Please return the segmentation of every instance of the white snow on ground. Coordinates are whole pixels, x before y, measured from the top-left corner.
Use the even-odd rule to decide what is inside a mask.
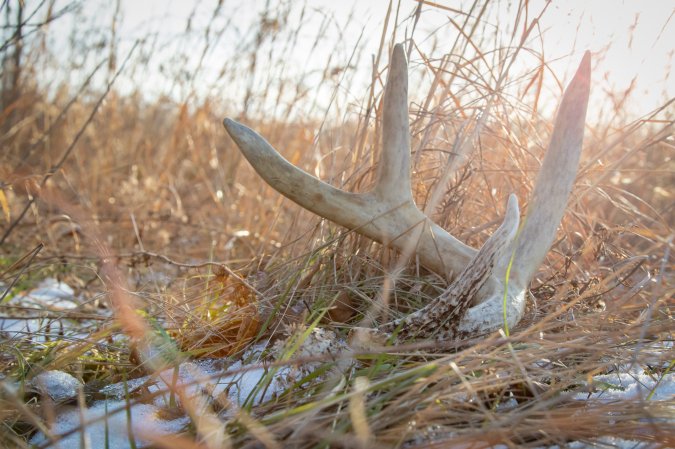
[[[206,360],[197,362],[188,362],[181,364],[178,371],[177,384],[185,387],[187,395],[194,396],[207,390],[213,398],[225,393],[228,399],[238,406],[247,401],[257,404],[270,400],[282,391],[281,386],[276,382],[272,382],[268,388],[257,388],[268,371],[263,368],[255,367],[245,367],[239,360],[224,370],[221,362],[214,360]],[[173,369],[167,369],[158,376],[146,376],[126,382],[126,390],[131,397],[140,391],[151,393],[164,392],[168,395],[169,387],[167,383],[173,382],[175,374]],[[115,399],[123,399],[126,395],[124,381],[104,387],[101,391],[102,394]]]
[[[76,332],[78,326],[73,326],[67,319],[58,319],[37,317],[41,311],[58,312],[72,310],[77,308],[81,305],[74,295],[74,290],[65,283],[52,278],[48,278],[39,283],[36,288],[27,292],[22,292],[13,297],[9,301],[5,300],[3,305],[8,307],[5,311],[0,309],[0,333],[9,338],[31,338],[35,341],[45,341],[44,330],[49,327],[52,331],[57,330],[62,333],[70,329]]]
[[[289,376],[296,379],[287,367],[274,373],[267,388],[259,388],[270,371],[255,366],[248,371],[236,372],[248,368],[239,361],[232,364],[224,372],[220,361],[208,360],[197,362],[186,362],[179,367],[177,382],[186,386],[186,391],[191,395],[197,395],[208,389],[212,398],[224,393],[235,406],[240,406],[245,402],[261,403],[272,399],[287,388]],[[645,374],[639,368],[629,372],[622,372],[594,377],[592,399],[612,401],[645,398],[656,387],[654,394],[650,400],[675,400],[675,374],[668,374],[656,385],[659,378]],[[158,376],[148,376],[127,382],[126,388],[129,396],[133,397],[136,389],[152,393],[162,391],[167,393],[155,399],[153,404],[135,404],[131,406],[133,429],[160,435],[167,435],[181,431],[189,421],[187,417],[165,421],[157,416],[161,406],[169,403],[168,387]],[[92,442],[91,448],[102,447],[107,427],[109,436],[115,434],[109,445],[113,449],[130,449],[126,415],[123,411],[104,421],[87,425],[86,433]],[[614,447],[621,449],[647,449],[655,446],[648,443],[626,440],[610,437],[601,437],[595,446],[580,442],[573,442],[564,447],[570,449]],[[62,411],[50,431],[57,435],[66,433],[79,425],[79,412],[72,407]],[[125,388],[123,382],[105,387],[101,392],[115,399],[107,401],[108,410],[124,405]],[[85,414],[87,420],[104,415],[106,401],[98,401]],[[81,434],[77,432],[61,441],[60,447],[71,449],[79,444]],[[40,433],[31,440],[32,444],[40,445],[47,442],[45,436]],[[170,381],[174,378],[174,370],[165,370],[160,377]],[[590,393],[577,393],[574,397],[578,400],[587,400]],[[143,440],[136,439],[137,446],[143,447]],[[557,445],[542,449],[559,449]],[[259,346],[253,350],[260,351]],[[675,413],[675,401],[673,407]]]
[[[18,294],[10,301],[28,307],[34,307],[47,308],[51,310],[64,310],[77,308],[79,305],[74,297],[74,291],[70,286],[65,283],[52,278],[47,278],[38,284],[36,288],[28,292]]]
[[[184,387],[188,396],[195,397],[208,393],[213,399],[223,394],[237,407],[249,402],[256,404],[270,400],[276,395],[281,393],[286,386],[285,380],[291,371],[287,368],[282,368],[270,375],[268,369],[246,366],[240,361],[234,363],[225,371],[220,360],[206,360],[197,362],[187,362],[180,365],[176,378],[174,369],[167,369],[157,376],[148,376],[107,386],[100,391],[112,399],[105,401],[97,401],[84,413],[86,421],[90,421],[105,415],[105,411],[125,406],[124,397],[134,398],[141,393],[164,393],[154,399],[152,404],[137,403],[130,406],[132,429],[136,436],[135,443],[138,448],[148,444],[142,439],[142,435],[152,434],[156,436],[169,435],[179,432],[189,423],[189,418],[185,416],[171,420],[165,420],[158,416],[161,408],[169,403],[171,393],[165,382],[173,382]],[[104,439],[108,438],[108,447],[112,449],[131,449],[127,417],[126,411],[120,411],[104,421],[93,422],[85,426],[84,434],[91,442],[90,448],[106,447]],[[62,435],[78,428],[81,422],[78,410],[73,405],[66,408],[59,408],[58,417],[50,428],[52,435]],[[60,441],[59,444],[46,446],[50,448],[62,448],[73,449],[79,447],[82,433],[78,430]],[[29,442],[35,445],[47,444],[49,440],[39,431]],[[259,345],[246,352],[243,358],[262,351]],[[58,376],[52,375],[49,380],[54,381]],[[268,383],[263,381],[267,378],[271,381]]]
[[[186,387],[187,394],[194,395],[207,391],[214,398],[226,393],[228,400],[238,406],[245,404],[258,404],[271,400],[309,375],[322,363],[306,363],[295,366],[287,366],[275,368],[264,368],[261,363],[261,356],[265,348],[262,343],[250,348],[236,361],[225,367],[222,360],[204,360],[184,363],[179,366],[177,383]],[[304,359],[314,356],[338,352],[347,348],[337,337],[333,331],[317,328],[313,328],[302,342],[291,340],[277,342],[271,349],[271,359],[278,360],[284,357],[289,346],[295,347],[293,358]],[[112,384],[103,388],[100,392],[109,397],[123,399],[127,393],[132,395],[141,388],[150,393],[170,390],[165,382],[173,382],[175,377],[175,369],[166,369],[159,375],[147,376],[123,383]],[[334,373],[326,373],[324,379]],[[252,361],[248,365],[242,361]]]
[[[80,306],[74,295],[74,291],[70,286],[65,283],[52,278],[47,278],[39,283],[37,287],[27,292],[21,292],[17,294],[8,301],[4,303],[8,305],[37,308],[45,310],[58,311],[74,309]]]
[[[660,375],[647,375],[642,368],[637,367],[632,369],[626,368],[628,371],[620,371],[615,373],[595,376],[593,379],[593,393],[578,393],[573,397],[578,400],[596,399],[609,402],[629,399],[633,400],[640,399],[646,400],[653,390],[654,393],[649,400],[656,401],[662,400],[669,401],[673,401],[673,410],[675,414],[675,373],[670,373],[662,379]]]
[[[577,441],[569,443],[561,448],[560,446],[556,445],[550,446],[544,449],[627,449],[661,449],[665,446],[657,443],[649,443],[631,440],[627,440],[610,436],[599,437],[596,443],[581,442]]]
[[[153,404],[135,404],[129,408],[129,415],[125,410],[111,415],[109,411],[125,407],[125,401],[100,401],[81,411],[75,406],[61,407],[55,421],[51,427],[52,435],[61,435],[82,427],[84,431],[76,431],[65,437],[58,438],[58,444],[46,446],[51,448],[72,449],[83,447],[93,448],[126,449],[148,446],[148,442],[142,439],[142,435],[168,435],[181,432],[189,422],[188,417],[181,417],[171,420],[162,419],[159,415],[161,409]],[[30,444],[37,446],[45,445],[50,440],[40,432],[30,439]],[[81,444],[83,436],[88,443],[85,447]]]

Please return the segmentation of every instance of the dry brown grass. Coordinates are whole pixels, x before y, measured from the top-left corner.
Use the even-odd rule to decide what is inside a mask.
[[[304,83],[313,73],[290,76],[284,62],[316,15],[296,23],[287,19],[302,7],[283,4],[261,16],[241,42],[243,66],[229,60],[204,91],[196,87],[204,76],[202,66],[174,81],[183,95],[145,98],[137,85],[130,93],[113,85],[106,95],[105,88],[117,73],[142,72],[157,50],[150,37],[127,55],[113,45],[100,66],[90,61],[91,83],[50,85],[38,69],[56,60],[43,39],[49,27],[25,37],[21,76],[16,85],[3,85],[0,186],[8,201],[10,221],[1,220],[0,282],[26,289],[48,275],[63,279],[88,301],[82,312],[97,314],[97,307],[117,309],[117,318],[101,318],[80,343],[58,342],[42,348],[25,341],[0,340],[2,373],[20,382],[47,368],[76,372],[87,382],[111,382],[143,374],[142,357],[133,345],[111,346],[106,352],[96,346],[124,329],[131,340],[155,333],[159,322],[187,358],[236,354],[251,342],[273,337],[286,324],[309,323],[327,310],[338,333],[356,322],[381,298],[382,285],[399,262],[395,253],[304,212],[261,182],[221,129],[223,115],[235,116],[253,126],[293,163],[342,188],[364,191],[370,184],[379,136],[381,86],[389,47],[416,18],[394,4],[390,14],[400,14],[398,27],[385,28],[371,92],[345,92],[353,76],[348,60],[333,61],[322,48],[311,53],[327,62],[313,89],[337,94],[327,113],[314,100]],[[559,236],[532,287],[533,296],[524,322],[506,339],[496,334],[477,341],[395,348],[396,352],[359,356],[363,363],[346,374],[346,387],[334,393],[312,384],[222,423],[234,447],[337,447],[490,447],[498,442],[517,448],[596,439],[604,434],[674,447],[675,433],[657,419],[672,417],[672,402],[627,399],[618,404],[572,401],[569,394],[597,375],[636,363],[658,378],[673,359],[672,250],[673,243],[675,164],[672,155],[674,105],[665,99],[663,108],[635,121],[617,106],[612,119],[600,124],[589,117],[581,169]],[[538,115],[539,75],[511,73],[508,64],[493,66],[497,48],[512,56],[524,46],[507,51],[480,34],[482,15],[456,27],[462,31],[451,52],[439,43],[431,55],[416,47],[427,35],[411,39],[412,76],[423,88],[411,91],[414,187],[417,203],[424,207],[435,188],[443,189],[443,201],[431,214],[436,222],[470,245],[479,246],[498,224],[508,193],[528,198],[551,128],[550,118]],[[406,313],[443,288],[439,279],[411,262],[393,285],[390,314]],[[2,445],[26,445],[26,437],[44,422],[39,412],[2,392]],[[201,42],[190,28],[175,39],[200,43],[204,55],[221,43],[219,20],[235,20],[216,8]],[[207,94],[232,85],[244,91],[243,110]],[[451,149],[465,156],[445,186],[440,184]],[[133,296],[147,314],[138,322],[118,305]],[[81,40],[85,57],[98,62],[97,44]],[[366,394],[353,385],[357,376],[370,379]],[[2,57],[12,56],[16,45],[9,40]],[[480,118],[489,100],[491,116],[483,123]],[[482,75],[488,66],[501,82]],[[318,35],[316,48],[326,46],[326,37]],[[521,97],[506,93],[513,83]],[[500,408],[511,398],[517,405]],[[185,44],[182,57],[193,51]]]

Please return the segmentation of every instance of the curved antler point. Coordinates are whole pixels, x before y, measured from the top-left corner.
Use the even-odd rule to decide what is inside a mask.
[[[234,137],[234,134],[238,134],[238,130],[239,131],[241,126],[239,123],[232,119],[226,117],[223,121],[223,125],[227,131],[230,135],[230,136]]]
[[[586,90],[588,90],[590,86],[591,68],[591,52],[587,50],[584,54],[581,61],[573,80],[569,85],[581,85]]]

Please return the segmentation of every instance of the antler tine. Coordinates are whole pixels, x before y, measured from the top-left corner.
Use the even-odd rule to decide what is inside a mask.
[[[569,196],[577,173],[582,146],[585,120],[590,90],[591,55],[587,50],[574,77],[565,92],[558,111],[549,147],[544,158],[527,211],[514,259],[513,276],[523,287],[527,286],[546,256],[555,238],[556,231],[564,214]]]
[[[321,216],[351,228],[357,227],[368,221],[371,217],[367,216],[361,217],[362,208],[356,207],[356,203],[360,200],[359,194],[352,194],[333,187],[308,174],[290,163],[285,159],[262,137],[251,129],[233,120],[226,118],[223,123],[226,129],[241,151],[257,172],[268,184],[287,197],[303,207]]]
[[[591,55],[587,50],[574,77],[564,94],[557,115],[550,143],[542,164],[520,233],[516,242],[507,295],[508,299],[505,311],[503,303],[505,284],[501,292],[497,290],[482,302],[468,309],[460,322],[459,333],[463,335],[474,335],[496,329],[506,324],[511,327],[519,322],[524,312],[525,304],[525,293],[530,282],[549,250],[563,215],[576,176],[582,145],[585,119],[590,91]],[[495,275],[499,284],[504,277],[503,272],[511,257],[505,257],[499,265],[499,270]]]
[[[408,72],[405,51],[402,44],[396,44],[393,50],[384,94],[383,107],[383,125],[382,152],[378,169],[378,176],[374,194],[395,204],[407,201],[413,202],[411,186],[410,148],[410,134],[407,91],[408,87]]]

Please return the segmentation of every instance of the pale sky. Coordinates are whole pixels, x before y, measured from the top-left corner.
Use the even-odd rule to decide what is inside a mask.
[[[543,52],[556,76],[563,82],[568,82],[584,51],[590,49],[594,54],[592,102],[606,99],[608,91],[618,92],[626,90],[634,83],[632,103],[634,115],[640,116],[664,103],[665,99],[675,97],[675,80],[670,74],[674,57],[675,39],[675,3],[671,0],[554,0],[539,24],[543,39],[528,43],[532,47]],[[370,73],[371,55],[377,51],[389,0],[307,0],[308,7],[335,18],[329,30],[344,46],[344,54],[338,56],[345,61],[359,40],[365,46],[360,60],[353,62],[356,67],[364,67],[362,78],[363,86],[355,86],[355,90],[366,89]],[[189,2],[184,0],[121,0],[123,20],[119,27],[119,35],[123,40],[120,51],[136,37],[147,37],[149,32],[164,36],[178,35],[185,30],[186,22],[195,5],[199,5],[201,16],[194,19],[195,29],[208,22],[216,1]],[[415,33],[415,42],[423,47],[425,36],[433,35],[442,38],[444,30],[453,31],[448,19],[458,20],[462,17],[451,11],[426,6]],[[265,4],[265,0],[225,1],[223,16],[232,18],[242,34],[247,23],[253,23]],[[492,9],[488,21],[499,27],[506,37],[513,22],[513,10],[518,2],[496,1],[497,7]],[[299,39],[293,62],[305,70],[314,63],[303,55],[303,44],[309,46],[320,20],[305,28],[305,35]],[[215,60],[237,57],[231,52],[237,37],[230,33],[210,55]],[[437,4],[467,12],[472,2],[436,0]],[[401,0],[401,13],[404,17],[415,8],[416,0]],[[538,13],[547,3],[543,0],[533,0],[529,2],[531,15]],[[95,16],[101,4],[90,0],[83,4]],[[524,55],[521,63],[535,68],[537,61]],[[344,34],[338,37],[338,25],[344,26]],[[405,30],[401,29],[397,39],[403,39]],[[109,18],[104,18],[102,28],[109,24]],[[316,62],[323,68],[325,60]],[[357,12],[348,20],[351,11]]]

